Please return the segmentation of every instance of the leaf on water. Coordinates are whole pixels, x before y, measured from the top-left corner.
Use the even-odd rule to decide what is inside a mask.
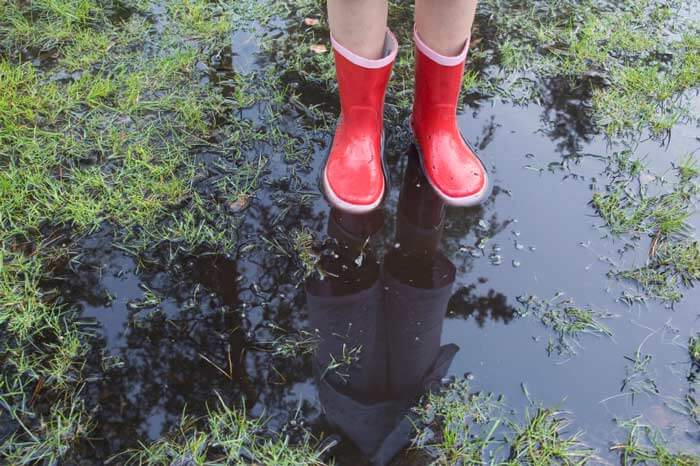
[[[228,207],[234,212],[239,212],[243,210],[248,206],[249,202],[249,196],[242,195],[234,200],[228,203]]]
[[[326,53],[328,49],[327,49],[326,45],[322,44],[315,44],[310,46],[310,48],[313,52],[317,54],[321,54]]]

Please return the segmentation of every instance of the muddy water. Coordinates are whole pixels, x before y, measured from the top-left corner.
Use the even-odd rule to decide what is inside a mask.
[[[607,277],[612,262],[627,266],[643,263],[648,246],[643,238],[636,250],[626,250],[624,241],[609,238],[589,203],[593,189],[605,187],[605,157],[619,149],[594,132],[577,95],[561,83],[550,82],[547,97],[540,105],[517,106],[494,99],[468,100],[458,119],[461,130],[479,149],[496,187],[485,205],[472,209],[445,208],[435,197],[422,177],[404,127],[386,129],[396,134],[387,149],[390,189],[381,211],[369,217],[352,217],[331,210],[317,190],[316,178],[329,137],[303,144],[315,151],[311,168],[288,177],[290,166],[273,158],[263,185],[241,217],[239,247],[228,255],[208,254],[173,260],[165,246],[137,259],[113,245],[109,229],[82,241],[83,258],[62,290],[66,300],[79,306],[84,320],[92,322],[97,346],[87,391],[98,424],[91,452],[101,459],[167,433],[177,425],[183,411],[202,416],[220,395],[228,404],[245,405],[251,415],[270,415],[274,426],[287,429],[295,415],[318,433],[338,436],[340,442],[334,453],[338,464],[388,461],[406,442],[410,432],[402,416],[419,395],[445,377],[469,374],[473,388],[505,395],[508,404],[522,414],[530,398],[572,412],[572,430],[585,430],[584,440],[613,462],[608,446],[625,437],[614,421],[640,415],[663,431],[672,445],[698,449],[698,426],[668,408],[669,401],[687,394],[690,365],[684,344],[699,328],[700,289],[684,290],[684,299],[672,308],[656,301],[629,306],[619,299],[625,289],[637,293],[632,284]],[[583,335],[574,355],[547,351],[552,332],[531,316],[519,317],[519,297],[532,294],[549,299],[561,291],[578,304],[615,315],[604,322],[612,330],[613,338]],[[698,147],[697,128],[680,126],[668,141],[643,140],[636,149],[657,173]],[[304,276],[288,252],[270,245],[296,228],[312,231],[318,240],[326,280]],[[641,353],[653,356],[646,376],[655,381],[660,395],[628,395],[621,389],[630,360],[641,345]],[[319,341],[316,354],[278,354],[281,338],[302,339],[306,330]],[[245,72],[265,64],[256,46],[248,40],[233,52],[234,70],[239,59]],[[302,115],[290,111],[283,124],[293,126]],[[319,91],[310,87],[303,99],[318,100]],[[255,119],[256,109],[248,109],[246,116]]]

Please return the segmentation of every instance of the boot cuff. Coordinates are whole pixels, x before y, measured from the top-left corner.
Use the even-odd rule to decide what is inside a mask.
[[[387,30],[384,47],[384,57],[376,60],[369,59],[356,54],[337,42],[331,33],[331,42],[334,50],[341,55],[354,64],[361,67],[369,69],[377,69],[386,67],[394,62],[398,51],[398,43],[394,34],[388,29]]]
[[[467,39],[462,51],[457,56],[445,56],[440,54],[432,49],[420,38],[416,27],[414,25],[414,39],[417,49],[433,61],[443,66],[457,66],[462,64],[466,59],[470,41]]]

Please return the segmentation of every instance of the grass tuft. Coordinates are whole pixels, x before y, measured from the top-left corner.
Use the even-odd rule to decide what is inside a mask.
[[[579,339],[586,334],[611,337],[613,333],[599,320],[613,318],[614,315],[604,312],[577,307],[571,298],[565,298],[564,294],[560,292],[550,299],[546,300],[533,295],[520,296],[516,299],[523,306],[518,312],[519,316],[533,315],[556,334],[556,340],[550,340],[547,349],[549,354],[555,352],[560,355],[565,354],[571,356],[576,355],[576,348],[581,346]]]
[[[223,400],[219,398],[220,408],[211,410],[205,418],[199,420],[183,416],[176,434],[148,445],[142,445],[140,449],[128,451],[110,459],[109,463],[119,462],[128,465],[155,465],[170,466],[174,464],[257,464],[287,466],[307,465],[311,466],[328,464],[322,459],[324,452],[317,440],[307,433],[301,442],[292,444],[288,437],[280,435],[268,429],[263,419],[254,419],[247,416],[245,410],[228,407]]]
[[[693,364],[700,368],[700,333],[693,337],[690,337],[689,342],[688,349],[691,360]]]
[[[621,423],[621,427],[628,429],[628,436],[625,442],[616,444],[611,447],[611,451],[619,452],[621,464],[625,466],[644,464],[652,464],[662,466],[697,466],[700,462],[700,457],[685,453],[674,453],[668,450],[665,440],[649,426],[641,423],[638,417]]]
[[[551,409],[538,407],[533,415],[527,410],[525,415],[526,419],[525,426],[515,425],[515,436],[512,441],[510,462],[514,464],[541,465],[557,464],[566,465],[586,464],[594,458],[594,451],[588,447],[580,440],[582,432],[576,432],[571,435],[566,435],[566,430],[570,426],[570,422],[563,413]]]
[[[531,465],[560,464],[565,465],[584,464],[595,459],[595,451],[587,447],[581,440],[582,432],[576,432],[570,435],[566,432],[571,423],[565,413],[540,406],[535,408],[534,414],[526,409],[524,422],[519,422],[508,409],[503,398],[485,393],[472,393],[466,380],[458,379],[425,397],[420,406],[414,409],[416,434],[413,440],[413,448],[422,451],[434,460],[433,464],[480,464]]]
[[[591,203],[614,237],[628,237],[634,241],[642,236],[649,239],[649,259],[645,265],[631,269],[613,271],[611,275],[637,283],[647,296],[672,303],[680,301],[682,297],[681,286],[689,287],[700,278],[700,244],[688,234],[691,230],[688,221],[694,211],[699,192],[697,181],[698,171],[694,157],[686,157],[677,164],[671,180],[648,174],[641,160],[633,160],[629,151],[614,154],[608,173],[612,181],[606,188],[606,192],[594,192]]]

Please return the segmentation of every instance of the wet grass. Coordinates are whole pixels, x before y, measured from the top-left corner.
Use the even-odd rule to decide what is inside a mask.
[[[568,1],[523,3],[512,1],[489,0],[480,3],[464,85],[465,96],[499,97],[524,103],[542,100],[547,90],[538,87],[533,77],[541,82],[551,78],[562,78],[588,95],[585,103],[598,127],[611,137],[619,137],[644,130],[656,135],[664,133],[680,121],[692,118],[684,93],[700,86],[700,50],[697,39],[697,25],[678,20],[679,3],[674,1],[656,2],[645,0],[624,1],[617,6],[591,0],[583,2]],[[308,17],[320,20],[312,25],[290,30],[295,48],[276,40],[266,44],[267,49],[280,51],[285,58],[286,72],[300,78],[305,84],[321,88],[330,96],[334,91],[333,66],[323,4],[314,0],[297,1],[292,16],[299,25]],[[391,25],[401,45],[387,99],[388,117],[393,123],[402,123],[411,105],[413,56],[411,30],[412,5],[402,2],[390,2]],[[329,52],[313,53],[312,46],[321,44]],[[329,113],[327,120],[333,121],[333,116]],[[671,28],[675,34],[665,34]]]
[[[301,441],[293,444],[288,436],[282,435],[268,429],[264,419],[250,417],[243,411],[230,408],[220,398],[220,407],[209,412],[205,419],[194,419],[184,416],[175,436],[163,439],[152,444],[144,445],[139,449],[125,452],[109,460],[107,464],[146,465],[160,465],[164,466],[179,465],[236,464],[257,464],[287,466],[302,465],[319,465],[332,464],[323,461],[323,450],[318,441],[308,434],[303,435]]]
[[[624,356],[628,363],[626,367],[626,375],[621,385],[620,392],[631,397],[632,402],[640,395],[645,395],[650,396],[659,394],[659,386],[650,372],[650,368],[653,358],[651,354],[643,352],[643,347],[648,338],[654,334],[650,334],[639,346],[633,354],[628,356]]]
[[[689,353],[692,363],[699,367],[700,367],[700,334],[690,338],[688,348]]]
[[[548,300],[531,295],[518,297],[518,301],[523,307],[516,312],[522,317],[531,315],[537,318],[556,335],[555,339],[550,338],[547,345],[547,354],[554,354],[572,356],[577,353],[577,348],[582,348],[580,341],[581,337],[587,334],[598,336],[612,337],[612,333],[600,320],[616,317],[609,313],[578,307],[571,298],[567,298],[560,292]]]
[[[682,287],[692,286],[700,276],[700,251],[698,243],[694,238],[688,220],[694,212],[698,197],[697,164],[693,157],[684,157],[675,166],[673,171],[663,176],[655,175],[649,172],[642,161],[633,157],[629,151],[614,154],[607,173],[611,181],[604,190],[593,192],[592,205],[605,222],[607,228],[614,237],[623,238],[634,244],[645,238],[649,243],[648,261],[645,265],[631,269],[613,271],[611,275],[636,282],[646,296],[670,302],[678,302],[682,297]]]
[[[527,408],[522,423],[515,419],[513,412],[508,409],[503,398],[488,394],[471,392],[467,382],[462,379],[450,383],[437,392],[429,394],[415,410],[417,433],[413,441],[413,447],[422,451],[434,459],[434,464],[499,464],[506,465],[585,464],[596,459],[595,452],[581,441],[582,432],[567,433],[570,423],[568,414],[557,410],[534,405]]]
[[[322,2],[311,0],[284,3],[172,0],[159,8],[155,3],[110,0],[45,1],[0,3],[0,336],[2,431],[0,458],[9,464],[71,464],[75,448],[89,438],[96,423],[85,404],[86,362],[93,345],[93,331],[44,284],[65,264],[81,260],[76,241],[109,225],[115,229],[114,245],[139,257],[164,244],[173,256],[201,251],[230,253],[239,243],[237,233],[242,214],[253,200],[273,156],[290,163],[289,172],[308,169],[313,144],[323,145],[336,113],[325,97],[335,94],[331,53],[314,53],[309,46],[329,43]],[[603,11],[591,3],[563,2],[542,15],[544,1],[524,11],[521,3],[484,1],[482,5],[464,86],[468,99],[525,95],[525,101],[537,100],[539,90],[518,77],[528,72],[542,79],[553,75],[592,89],[589,103],[598,126],[612,136],[643,128],[659,134],[688,116],[683,93],[698,86],[698,31],[679,23],[671,36],[660,33],[674,19],[674,5],[626,2],[622,7]],[[677,166],[677,183],[665,193],[631,192],[627,182],[594,196],[594,205],[614,235],[648,236],[654,245],[648,265],[616,274],[639,283],[652,296],[677,302],[681,286],[690,286],[700,275],[698,242],[682,235],[697,192],[698,169],[689,158]],[[164,439],[112,460],[143,464],[183,464],[255,462],[266,464],[322,464],[319,446],[310,436],[292,446],[284,436],[267,432],[265,423],[223,406],[203,419],[183,419],[178,437]],[[507,424],[494,414],[498,400],[480,395],[463,399],[461,406],[445,404],[438,418],[450,420],[437,445],[448,458],[474,458],[509,442],[512,462],[571,461],[585,456],[576,436],[565,436],[566,420],[556,411],[537,407],[522,425],[508,424],[512,436],[494,443],[493,432]],[[573,352],[582,334],[610,335],[600,320],[608,316],[567,302],[548,303],[537,315],[555,334],[549,351]],[[281,60],[245,75],[224,64],[231,33],[267,24],[275,15],[290,15],[288,35],[261,39],[262,48]],[[412,89],[411,8],[408,2],[392,2],[392,25],[403,43],[386,110],[390,123],[402,123],[410,110]],[[279,359],[308,355],[315,346],[314,334],[277,329],[268,349]],[[271,250],[297,256],[306,274],[318,269],[310,232],[296,229],[282,246],[272,237]],[[467,438],[459,416],[469,416],[482,430],[480,444]],[[356,360],[360,348],[351,348],[328,369],[341,373]],[[142,299],[131,304],[138,308],[158,307],[162,297],[146,288]],[[299,128],[283,128],[278,122],[283,112],[299,123]],[[632,178],[645,172],[637,162],[630,162]],[[307,16],[320,19],[317,25],[298,27]]]
[[[654,2],[641,0],[621,2],[614,7],[602,2],[539,2],[533,5],[518,2],[484,1],[479,15],[485,27],[483,32],[497,52],[501,66],[508,70],[542,78],[560,76],[590,91],[591,118],[610,136],[618,136],[631,131],[648,130],[657,135],[668,130],[678,121],[691,116],[684,100],[679,95],[698,86],[698,56],[696,24],[680,24],[676,12],[681,5],[674,2]],[[541,90],[530,88],[531,97],[539,98]],[[678,33],[670,36],[663,32],[670,28]]]
[[[293,332],[288,331],[271,322],[268,326],[270,330],[274,335],[270,342],[265,345],[270,352],[276,357],[281,358],[293,358],[302,356],[312,354],[318,349],[319,337],[317,334],[304,330]]]
[[[315,273],[318,269],[318,263],[320,259],[319,255],[314,250],[314,238],[312,233],[308,229],[294,230],[291,236],[291,247],[301,265],[305,279]]]
[[[623,466],[652,464],[662,466],[695,466],[700,464],[700,457],[684,453],[670,451],[663,437],[650,426],[642,423],[640,419],[636,418],[620,423],[629,432],[626,441],[612,446],[611,451],[620,453],[620,461]]]
[[[562,464],[569,465],[584,464],[594,459],[594,451],[581,442],[582,432],[576,432],[570,435],[565,434],[570,424],[565,413],[550,409],[539,407],[534,414],[526,412],[525,425],[516,427],[511,449],[511,464],[527,464],[531,465]]]
[[[84,361],[90,348],[90,335],[75,318],[75,313],[56,300],[55,292],[41,286],[54,270],[79,255],[72,247],[73,242],[108,225],[116,226],[114,244],[135,254],[167,242],[175,255],[202,249],[228,251],[236,244],[236,215],[253,195],[267,159],[261,155],[246,161],[243,153],[261,153],[251,147],[263,140],[281,141],[288,136],[278,129],[272,137],[241,117],[213,132],[217,123],[275,94],[268,89],[252,91],[255,76],[229,76],[210,65],[212,56],[226,51],[233,19],[241,17],[241,6],[199,1],[170,1],[163,10],[142,2],[68,0],[39,2],[3,2],[0,8],[0,145],[0,312],[3,378],[0,388],[0,399],[6,410],[2,420],[15,431],[0,443],[0,455],[12,464],[56,463],[65,461],[75,445],[88,436],[93,423],[82,402]],[[204,149],[218,158],[215,165],[220,181],[212,180],[211,169],[197,154]],[[229,79],[236,90],[230,94],[211,84],[211,79]],[[158,298],[147,293],[141,306],[157,304]],[[273,105],[260,116],[272,119]]]

